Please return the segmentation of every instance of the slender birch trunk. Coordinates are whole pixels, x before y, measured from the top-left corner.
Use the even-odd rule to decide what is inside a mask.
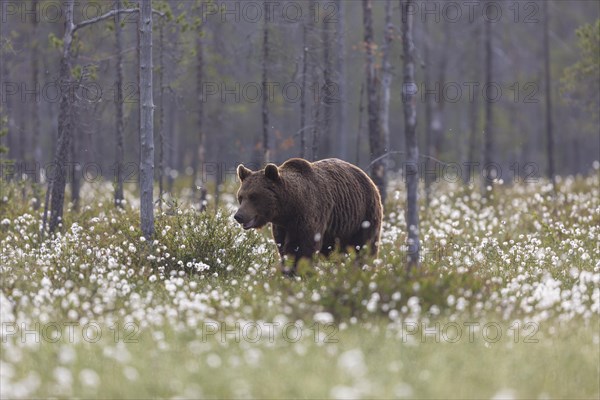
[[[151,239],[154,233],[153,185],[154,181],[154,134],[153,117],[154,113],[152,72],[153,67],[152,60],[152,0],[140,1],[139,30],[139,79],[140,101],[140,207],[141,229],[146,239]]]
[[[198,29],[198,34],[196,42],[197,59],[196,70],[196,80],[198,96],[197,115],[196,123],[198,132],[198,145],[197,152],[194,154],[197,161],[194,167],[194,183],[193,192],[199,187],[200,193],[200,210],[205,211],[207,204],[207,190],[205,186],[205,182],[198,182],[197,174],[198,166],[200,166],[200,170],[203,171],[205,166],[205,140],[206,140],[204,132],[204,101],[202,93],[202,87],[204,80],[204,59],[203,26],[201,23]],[[216,190],[218,193],[218,186]]]
[[[300,114],[300,132],[299,130],[300,138],[300,157],[305,159],[306,147],[306,131],[307,127],[306,114],[306,103],[307,81],[308,50],[307,33],[307,29],[306,22],[302,21],[302,26],[302,76],[301,85]]]
[[[408,241],[407,269],[410,271],[419,266],[420,247],[419,234],[418,191],[419,176],[418,171],[419,149],[416,135],[417,113],[416,100],[416,86],[414,78],[415,71],[413,35],[413,18],[412,9],[414,5],[413,0],[402,0],[401,4],[403,55],[404,59],[403,72],[403,93],[405,128],[405,135],[407,155],[406,172],[407,209],[406,214]]]
[[[36,184],[41,182],[40,172],[42,161],[41,134],[40,118],[41,112],[41,101],[36,99],[31,116],[32,120],[32,124],[34,147],[35,176],[34,181]],[[33,22],[31,64],[33,86],[38,90],[39,82],[39,57],[38,18],[33,18]],[[34,209],[37,210],[40,208],[41,202],[39,190],[34,190],[35,201],[34,205]],[[33,0],[33,7],[35,15],[38,15],[39,5],[39,0]]]
[[[346,54],[344,10],[345,8],[345,1],[339,0],[335,0],[338,13],[338,22],[336,32],[337,53],[336,64],[338,74],[337,85],[338,97],[339,101],[337,105],[338,115],[336,129],[336,139],[338,150],[338,157],[345,160],[348,158],[348,125],[347,121],[348,109],[348,102],[345,96],[347,90],[346,87],[347,80],[345,62],[344,62]]]
[[[268,73],[267,73],[269,54],[269,35],[268,22],[269,16],[267,15],[268,5],[266,1],[264,3],[264,13],[265,11],[263,30],[263,45],[262,52],[263,50],[262,67],[262,116],[263,132],[262,139],[263,161],[266,165],[270,160],[269,135],[268,95]]]
[[[485,97],[485,119],[484,138],[483,161],[482,191],[487,197],[488,193],[487,187],[493,187],[493,177],[490,173],[491,169],[493,146],[493,106],[489,91],[488,93],[484,93]],[[492,23],[490,19],[485,20],[485,81],[488,88],[493,81],[493,58],[492,35]]]
[[[363,0],[364,43],[366,52],[366,78],[367,107],[369,134],[370,156],[371,162],[382,155],[384,146],[379,121],[378,87],[375,66],[375,46],[373,33],[372,10],[372,0]],[[385,161],[382,159],[373,163],[370,175],[379,190],[382,201],[385,205],[386,193]]]
[[[330,153],[333,138],[331,133],[332,123],[332,108],[335,103],[335,96],[336,96],[334,84],[331,78],[333,66],[331,59],[331,28],[332,24],[331,17],[324,16],[322,23],[322,35],[323,57],[323,71],[324,85],[322,90],[323,94],[320,98],[323,109],[322,128],[323,126],[322,133],[324,139],[320,142],[324,146],[323,153]]]
[[[163,198],[164,192],[164,165],[165,157],[164,153],[165,131],[164,126],[165,122],[164,103],[164,70],[165,66],[164,61],[164,21],[159,21],[159,52],[158,81],[159,89],[158,110],[159,114],[158,118],[159,148],[159,169],[158,173],[159,195],[158,201],[160,210],[162,211]]]
[[[62,220],[63,212],[65,188],[66,184],[66,172],[69,149],[72,131],[71,108],[69,94],[69,90],[63,90],[61,96],[59,106],[58,134],[56,151],[54,158],[53,172],[51,187],[49,228],[50,232],[54,232]],[[65,28],[63,38],[63,46],[59,74],[59,84],[63,87],[67,87],[71,82],[71,65],[73,32],[75,27],[73,20],[74,0],[66,0],[64,4],[65,18]]]
[[[392,11],[391,0],[386,0],[385,7],[385,17],[384,40],[384,44],[382,50],[382,79],[381,83],[382,97],[382,102],[380,112],[380,117],[384,148],[383,149],[383,154],[390,151],[390,139],[389,116],[390,95],[392,79],[392,66],[390,62],[390,54],[394,31],[394,27],[392,23]],[[385,160],[383,160],[384,166],[385,164]]]
[[[116,99],[115,103],[116,113],[115,148],[115,184],[114,203],[116,207],[122,207],[122,202],[124,198],[123,189],[123,177],[124,149],[124,109],[122,87],[123,81],[122,29],[120,19],[120,14],[118,14],[115,21],[116,57]],[[122,8],[122,0],[117,0],[116,5],[118,11]]]
[[[547,174],[554,188],[556,184],[555,174],[554,153],[553,123],[552,114],[552,96],[550,58],[549,33],[549,20],[550,16],[548,10],[548,5],[547,1],[542,2],[544,13],[544,36],[543,43],[545,79],[545,88],[546,92],[545,101],[546,123],[546,130]]]

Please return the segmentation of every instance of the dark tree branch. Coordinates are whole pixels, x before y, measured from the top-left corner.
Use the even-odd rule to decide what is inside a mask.
[[[140,10],[136,8],[134,9],[120,9],[112,10],[104,14],[97,17],[86,20],[74,25],[72,30],[75,32],[79,29],[92,24],[105,20],[117,15],[122,14],[128,14],[135,13]],[[156,10],[152,10],[152,13],[157,15],[161,17],[165,17],[165,14]]]

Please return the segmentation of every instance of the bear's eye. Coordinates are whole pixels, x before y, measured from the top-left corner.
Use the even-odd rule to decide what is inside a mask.
[[[243,196],[238,196],[238,201],[241,205],[243,198]]]

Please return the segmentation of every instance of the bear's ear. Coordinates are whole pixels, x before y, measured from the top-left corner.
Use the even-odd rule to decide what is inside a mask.
[[[243,164],[240,164],[237,168],[237,173],[240,180],[240,181],[244,181],[252,172],[251,170],[243,166]]]
[[[279,178],[279,172],[278,168],[275,164],[269,163],[265,168],[265,176],[270,179],[276,182]]]

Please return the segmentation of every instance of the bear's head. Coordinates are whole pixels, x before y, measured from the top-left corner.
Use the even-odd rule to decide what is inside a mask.
[[[272,221],[276,218],[279,205],[277,194],[281,183],[281,177],[278,167],[274,164],[268,164],[263,170],[253,171],[241,165],[238,166],[237,173],[241,183],[237,196],[240,206],[233,218],[242,225],[244,229],[256,228],[260,228]]]

